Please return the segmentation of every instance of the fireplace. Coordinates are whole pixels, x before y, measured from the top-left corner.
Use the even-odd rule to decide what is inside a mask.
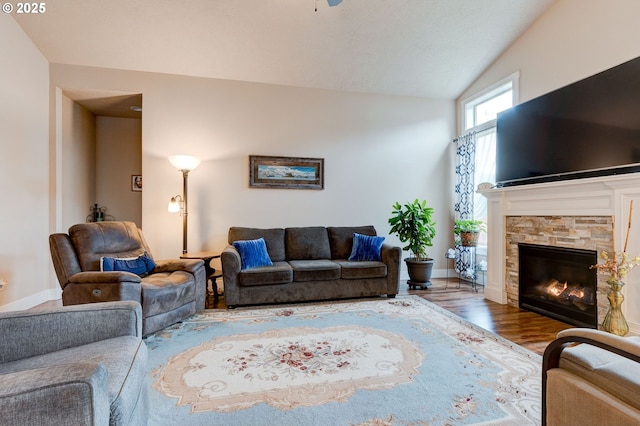
[[[505,188],[481,189],[477,191],[487,198],[487,271],[484,292],[485,299],[519,308],[519,243],[537,244],[547,246],[612,252],[617,237],[619,247],[624,238],[624,226],[613,227],[614,223],[627,224],[629,220],[628,211],[632,199],[637,206],[640,201],[640,173],[626,175],[527,185]],[[626,285],[624,292],[627,301],[625,315],[633,332],[640,332],[640,309],[628,309],[640,302],[640,285]],[[608,310],[606,274],[598,274],[597,317],[601,323]],[[628,251],[632,253],[640,252],[640,239],[632,237],[629,241]],[[640,209],[633,209],[633,224],[640,223]],[[596,270],[587,270],[593,274]]]
[[[590,266],[597,263],[597,254],[595,250],[589,250],[519,243],[518,248],[519,270],[518,276],[519,288],[519,307],[545,315],[579,327],[597,328],[597,274]]]

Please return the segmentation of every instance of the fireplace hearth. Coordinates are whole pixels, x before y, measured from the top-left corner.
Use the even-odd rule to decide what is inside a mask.
[[[520,308],[539,313],[579,327],[597,328],[597,280],[596,271],[589,267],[597,263],[597,254],[595,250],[589,250],[530,244],[518,243],[519,273],[519,304]]]

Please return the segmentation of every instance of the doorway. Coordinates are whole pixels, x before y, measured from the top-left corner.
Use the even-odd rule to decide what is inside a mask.
[[[142,172],[142,94],[85,90],[75,90],[59,89],[58,93],[59,101],[57,107],[55,164],[56,175],[57,229],[64,230],[76,223],[95,220],[94,208],[100,209],[103,220],[131,220],[141,227],[142,213],[142,187],[140,183]]]

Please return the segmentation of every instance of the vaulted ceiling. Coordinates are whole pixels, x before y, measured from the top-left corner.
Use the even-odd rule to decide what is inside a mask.
[[[50,62],[246,81],[345,91],[416,96],[438,99],[454,99],[552,4],[556,0],[344,0],[336,7],[329,7],[326,0],[57,0],[46,2],[46,12],[39,14],[11,14]]]

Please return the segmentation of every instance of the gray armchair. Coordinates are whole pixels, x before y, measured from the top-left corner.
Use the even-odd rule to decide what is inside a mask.
[[[143,335],[147,335],[179,321],[205,308],[206,282],[204,261],[194,259],[179,259],[154,261],[149,248],[141,232],[133,222],[108,221],[78,224],[71,227],[68,234],[58,233],[49,237],[52,260],[59,282],[63,290],[62,297],[63,305],[67,305],[124,300],[134,301],[141,304],[143,317]],[[155,265],[153,269],[141,274],[121,270],[109,271],[101,271],[101,258],[135,258],[146,253]]]
[[[146,425],[148,415],[148,399],[146,385],[147,348],[142,339],[142,314],[140,304],[133,302],[110,302],[59,308],[52,308],[0,313],[0,329],[3,333],[0,348],[0,424],[7,426],[40,425]]]

